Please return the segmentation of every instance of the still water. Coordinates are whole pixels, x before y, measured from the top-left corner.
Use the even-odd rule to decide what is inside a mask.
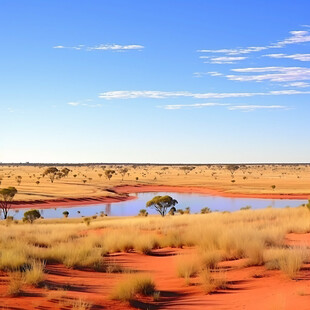
[[[69,211],[69,217],[77,217],[97,215],[103,212],[109,216],[133,216],[138,214],[140,209],[145,209],[146,202],[148,201],[157,195],[169,195],[178,201],[176,208],[179,209],[185,209],[186,207],[190,207],[191,213],[199,213],[202,207],[208,207],[213,211],[235,211],[240,209],[241,207],[250,206],[254,209],[266,208],[267,206],[271,206],[275,208],[291,207],[295,207],[308,202],[305,200],[279,199],[236,198],[233,198],[217,196],[213,196],[194,193],[153,192],[146,193],[137,193],[132,195],[137,197],[136,199],[108,204],[84,205],[69,207],[60,207],[40,210],[41,214],[44,218],[59,218],[63,217],[63,211]],[[11,210],[9,215],[14,215],[14,219],[20,219],[23,217],[23,213],[30,209],[21,209],[19,210]],[[149,214],[156,214],[156,212],[152,209],[148,208]]]

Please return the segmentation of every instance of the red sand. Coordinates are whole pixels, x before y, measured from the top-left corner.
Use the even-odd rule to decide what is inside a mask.
[[[124,201],[129,200],[137,198],[135,197],[125,195],[121,197],[109,197],[103,196],[105,197],[91,198],[67,198],[51,200],[46,200],[24,201],[12,201],[12,209],[31,208],[45,209],[52,208],[60,206],[64,206],[69,208],[74,206],[89,205],[105,203],[110,203]]]
[[[177,249],[166,248],[154,251],[152,257],[136,253],[119,253],[113,254],[108,258],[128,269],[149,274],[154,278],[157,288],[160,292],[160,301],[154,302],[151,298],[139,297],[132,305],[139,309],[163,309],[196,310],[204,309],[221,310],[241,309],[254,310],[271,310],[275,309],[286,310],[308,310],[310,306],[310,276],[309,271],[310,265],[305,265],[299,274],[297,280],[290,280],[278,271],[268,271],[263,267],[254,267],[242,268],[243,260],[224,262],[220,264],[220,268],[226,272],[226,277],[228,288],[209,295],[203,293],[198,277],[191,279],[191,285],[186,287],[184,279],[176,278],[176,266],[177,254],[195,254],[195,248]],[[5,297],[7,278],[4,273],[0,273],[0,306],[4,309],[71,309],[60,300],[84,299],[93,303],[93,309],[133,309],[129,304],[111,300],[109,296],[114,286],[123,279],[127,278],[130,274],[114,274],[68,269],[61,265],[47,265],[47,278],[43,288],[37,288],[25,287],[23,295],[15,298]],[[298,235],[299,240],[309,240],[309,234]],[[296,238],[295,233],[287,236],[290,240]]]

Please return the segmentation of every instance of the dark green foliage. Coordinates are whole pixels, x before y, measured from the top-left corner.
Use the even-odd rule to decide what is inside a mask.
[[[212,212],[210,208],[206,207],[205,207],[201,209],[201,214],[207,214]]]
[[[146,209],[141,209],[139,212],[138,216],[147,217],[148,215],[148,213]]]
[[[35,209],[31,209],[33,210],[30,210],[24,213],[23,221],[25,222],[32,223],[37,219],[41,217],[41,215],[39,211]]]
[[[0,189],[0,207],[2,211],[4,219],[6,219],[8,215],[9,210],[11,209],[12,201],[17,192],[17,189],[14,187],[10,187],[6,188]]]
[[[53,183],[56,176],[59,171],[56,167],[50,167],[46,169],[43,174],[43,177],[47,175],[50,179],[51,183]]]
[[[156,196],[152,199],[146,203],[146,207],[151,207],[155,209],[161,216],[165,216],[169,209],[179,203],[178,202],[178,201],[167,195],[165,196]]]
[[[114,173],[115,175],[115,170],[107,169],[109,170],[105,170],[104,172],[107,179],[110,180],[112,177]]]

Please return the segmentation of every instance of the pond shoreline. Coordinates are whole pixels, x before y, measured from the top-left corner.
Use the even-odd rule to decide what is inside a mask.
[[[119,196],[113,197],[110,196],[98,197],[65,198],[49,200],[17,201],[12,201],[12,209],[34,208],[43,209],[48,209],[61,206],[70,208],[71,207],[82,205],[90,205],[106,203],[112,203],[123,202],[129,200],[136,199],[136,197],[128,195],[132,193],[155,192],[165,192],[188,193],[202,194],[216,196],[235,198],[247,198],[270,199],[298,199],[305,200],[310,199],[310,194],[259,194],[261,193],[254,194],[234,193],[226,192],[216,189],[212,189],[204,187],[194,186],[179,186],[157,185],[120,185],[113,188]]]
[[[251,194],[226,192],[219,189],[212,189],[204,187],[194,186],[179,186],[157,185],[134,185],[136,186],[128,185],[123,185],[114,187],[117,192],[122,193],[153,192],[168,192],[189,193],[204,194],[213,196],[217,196],[235,198],[246,198],[269,199],[296,199],[305,200],[310,199],[310,194],[295,194],[275,193],[271,193],[267,194],[259,193]]]

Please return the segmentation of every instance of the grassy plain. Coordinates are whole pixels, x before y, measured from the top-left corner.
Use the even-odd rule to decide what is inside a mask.
[[[203,191],[214,191],[226,195],[238,195],[242,194],[254,196],[267,195],[296,195],[301,198],[310,197],[310,165],[241,165],[233,174],[227,165],[192,165],[187,167],[196,167],[192,171],[183,169],[188,166],[158,165],[109,165],[67,166],[71,170],[68,176],[57,179],[56,177],[52,184],[48,176],[43,177],[43,172],[50,166],[8,166],[2,165],[0,171],[1,187],[15,186],[18,190],[15,200],[25,201],[44,200],[51,200],[67,198],[95,198],[110,197],[119,198],[118,194],[106,190],[118,186],[128,185],[132,187],[139,185],[148,187],[148,191],[153,186],[176,186],[186,191],[190,188],[198,188]],[[115,173],[109,181],[105,176],[105,170],[114,169]],[[129,170],[125,173],[121,173],[124,168]],[[20,185],[17,180],[19,176],[21,177]]]
[[[208,214],[195,214],[168,216],[164,218],[158,216],[113,218],[106,217],[93,219],[88,226],[79,219],[38,220],[33,224],[0,222],[0,303],[9,309],[40,309],[73,309],[79,305],[79,309],[127,309],[131,308],[150,309],[205,309],[212,303],[212,309],[226,309],[228,304],[234,303],[234,309],[274,309],[294,309],[293,305],[298,305],[298,309],[307,309],[310,299],[309,269],[310,265],[310,212],[305,206],[296,208],[247,210],[230,213],[215,212]]]
[[[0,309],[130,309],[249,309],[253,310],[266,309],[296,309],[307,310],[310,300],[309,270],[310,266],[310,213],[307,207],[301,206],[295,208],[248,210],[194,214],[140,217],[102,217],[90,218],[88,222],[81,218],[39,219],[32,224],[15,221],[0,221]],[[1,187],[15,186],[18,190],[15,200],[32,202],[34,208],[38,201],[58,201],[63,204],[70,203],[68,199],[88,199],[94,203],[98,199],[127,199],[126,192],[163,190],[203,192],[231,196],[284,197],[297,197],[308,198],[310,194],[310,165],[272,165],[240,166],[233,172],[226,166],[197,166],[193,169],[184,170],[184,166],[114,166],[69,166],[69,174],[51,182],[43,173],[47,167],[31,166],[0,166]],[[105,170],[116,170],[109,181],[105,176]]]

